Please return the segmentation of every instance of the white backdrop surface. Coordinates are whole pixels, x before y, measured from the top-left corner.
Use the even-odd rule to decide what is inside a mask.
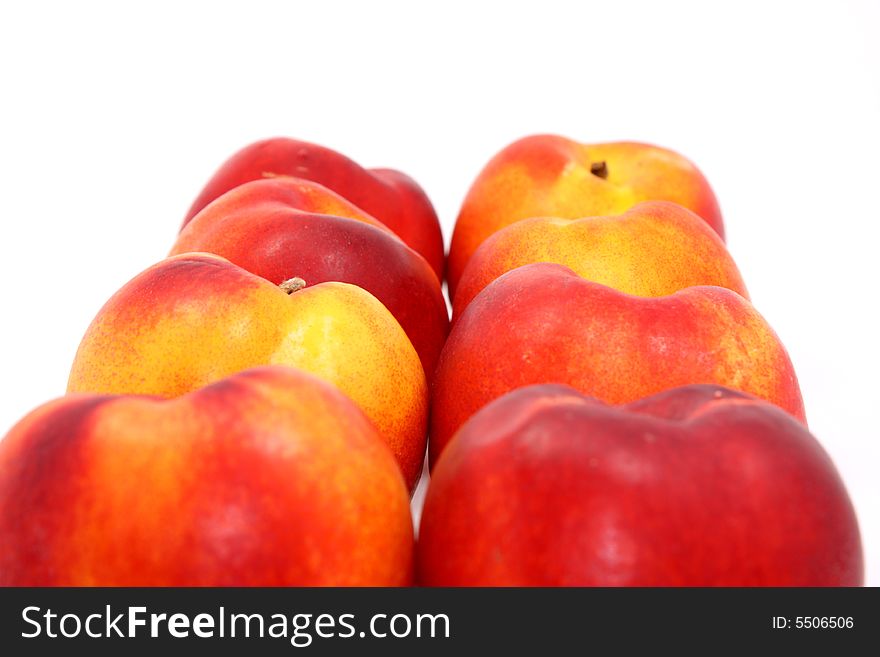
[[[447,245],[457,210],[470,182],[492,154],[514,139],[534,132],[555,132],[583,141],[642,140],[673,148],[693,159],[707,175],[722,204],[730,249],[746,280],[753,302],[785,341],[799,375],[811,428],[836,462],[857,508],[868,565],[867,583],[880,585],[880,432],[877,427],[880,357],[877,305],[880,165],[880,2],[665,2],[544,2],[539,3],[271,2],[159,2],[137,8],[119,3],[3,3],[0,13],[0,216],[2,223],[2,337],[0,345],[0,435],[31,408],[64,392],[69,367],[82,333],[104,301],[129,278],[167,254],[188,205],[218,165],[236,149],[259,138],[284,134],[336,148],[364,165],[401,168],[422,183],[441,216]]]

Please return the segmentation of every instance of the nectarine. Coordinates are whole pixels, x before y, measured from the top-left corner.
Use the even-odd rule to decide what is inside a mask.
[[[16,425],[0,444],[0,586],[223,586],[408,585],[412,579],[413,537],[407,491],[393,457],[373,425],[348,397],[315,377],[288,367],[254,368],[173,400],[136,396],[69,395],[40,407]]]
[[[389,169],[365,169],[344,155],[325,147],[303,141],[279,137],[256,142],[242,149],[230,157],[211,178],[193,203],[184,220],[184,225],[213,199],[239,185],[249,181],[280,176],[291,176],[315,181],[331,189],[382,222],[428,261],[442,282],[444,271],[444,249],[439,221],[428,197],[416,182],[401,172]]]
[[[804,426],[774,405],[719,386],[699,385],[670,390],[620,408],[607,406],[562,385],[538,385],[518,389],[492,402],[471,418],[454,437],[434,468],[423,512],[417,548],[418,574],[422,584],[445,586],[621,586],[861,586],[863,566],[858,525],[849,497],[830,459]]]
[[[692,162],[675,152],[647,144],[628,142],[597,144],[582,144],[557,135],[534,135],[514,142],[495,155],[477,177],[466,196],[456,222],[447,265],[450,296],[454,298],[459,280],[470,257],[484,240],[499,229],[521,219],[536,217],[556,217],[569,219],[622,213],[640,201],[663,200],[675,202],[695,212],[723,238],[723,224],[717,201],[706,179]]]
[[[421,471],[426,441],[427,383],[417,353],[397,321],[381,303],[363,289],[344,283],[323,283],[298,289],[306,282],[294,278],[286,290],[240,268],[221,257],[208,254],[187,254],[171,257],[144,271],[120,289],[102,308],[86,332],[75,357],[68,384],[68,391],[113,394],[151,394],[166,397],[178,396],[235,373],[255,366],[278,364],[299,367],[333,384],[354,400],[372,420],[398,460],[408,486],[413,487]]]
[[[422,257],[381,224],[371,225],[372,218],[317,183],[286,177],[249,182],[234,188],[211,202],[184,227],[171,251],[172,255],[197,251],[215,253],[251,272],[278,284],[296,275],[312,284],[334,281],[355,284],[371,293],[388,308],[404,329],[419,354],[426,376],[431,377],[448,330],[449,318],[440,283],[430,266]]]
[[[632,295],[643,296],[665,296],[686,287],[698,285],[714,285],[730,289],[747,297],[747,291],[737,267],[718,235],[697,215],[673,202],[642,202],[620,215],[608,217],[591,217],[574,220],[551,218],[524,219],[503,228],[485,240],[471,258],[460,280],[454,301],[454,315],[458,316],[478,292],[505,272],[526,264],[548,262],[567,266],[584,278]]]
[[[434,380],[432,396],[430,452],[433,464],[455,431],[482,406],[514,388],[535,383],[563,383],[612,404],[625,403],[676,386],[697,383],[714,383],[742,390],[775,403],[800,420],[804,420],[803,403],[792,364],[779,338],[746,299],[725,288],[706,286],[690,287],[668,296],[651,298],[631,296],[584,279],[562,265],[540,263],[522,266],[499,277],[480,292],[457,319],[442,352]]]

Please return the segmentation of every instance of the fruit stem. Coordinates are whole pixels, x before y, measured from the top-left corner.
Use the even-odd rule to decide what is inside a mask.
[[[607,165],[605,161],[600,161],[591,163],[590,168],[590,172],[594,175],[603,179],[607,179],[608,175],[608,169]]]
[[[293,277],[282,282],[279,287],[288,294],[294,293],[302,289],[307,285],[305,280],[299,277]]]

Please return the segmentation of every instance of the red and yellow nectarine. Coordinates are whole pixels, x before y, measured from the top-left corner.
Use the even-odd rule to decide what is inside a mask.
[[[696,212],[723,238],[723,224],[718,204],[708,182],[692,162],[670,150],[642,143],[622,142],[599,144],[582,144],[556,135],[534,135],[515,142],[498,153],[479,174],[467,194],[456,222],[447,265],[450,296],[455,297],[458,282],[470,257],[484,240],[499,229],[521,219],[536,217],[556,217],[569,219],[622,213],[641,201],[662,200],[674,202]]]
[[[351,400],[329,384],[289,367],[251,369],[174,400],[135,396],[70,395],[39,407],[14,427],[0,445],[0,585],[51,586],[225,586],[406,585],[412,582],[413,536],[407,492],[396,463],[375,428]]]
[[[584,279],[562,265],[541,263],[522,266],[501,276],[479,293],[455,322],[443,350],[434,379],[432,396],[430,454],[433,464],[455,431],[482,406],[514,388],[535,383],[563,383],[612,404],[626,403],[672,387],[694,383],[714,383],[745,391],[777,404],[800,420],[804,420],[803,403],[792,364],[779,338],[746,299],[728,289],[708,286],[690,287],[669,296],[650,298],[632,296]]]
[[[505,272],[526,264],[548,262],[565,265],[584,278],[632,295],[643,296],[664,296],[684,288],[699,285],[714,285],[730,289],[747,297],[747,292],[739,271],[718,235],[698,216],[679,205],[669,202],[642,202],[620,215],[608,217],[591,217],[574,220],[547,218],[524,219],[503,228],[486,239],[472,256],[460,280],[454,301],[454,315],[458,316],[478,292]]]
[[[289,292],[215,255],[185,254],[171,257],[144,271],[120,289],[101,309],[84,336],[73,363],[67,391],[112,394],[150,394],[173,398],[250,367],[278,364],[298,367],[335,385],[356,402],[372,420],[398,460],[408,486],[414,486],[421,471],[425,449],[427,414],[427,382],[417,354],[398,322],[380,302],[363,289],[344,283],[323,283]]]
[[[419,354],[426,375],[431,376],[448,330],[449,320],[441,286],[429,264],[389,230],[334,193],[313,182],[284,177],[250,182],[234,188],[211,202],[184,227],[171,251],[172,255],[197,251],[214,253],[278,285],[295,275],[313,284],[336,281],[357,285],[371,293],[388,308],[404,329]]]

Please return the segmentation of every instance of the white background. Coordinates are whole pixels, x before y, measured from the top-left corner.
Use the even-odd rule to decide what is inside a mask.
[[[556,132],[582,141],[643,140],[680,150],[703,168],[721,202],[732,252],[746,280],[754,303],[782,336],[799,374],[811,428],[832,455],[857,506],[868,564],[868,584],[880,585],[880,457],[877,304],[880,166],[880,2],[730,2],[725,9],[708,2],[543,2],[527,4],[332,2],[153,3],[140,9],[118,3],[3,3],[0,12],[0,218],[2,222],[0,378],[0,434],[37,404],[63,393],[78,339],[107,297],[136,273],[166,255],[189,204],[220,162],[241,146],[267,136],[286,135],[325,144],[368,166],[392,166],[406,171],[424,186],[441,216],[447,243],[460,202],[471,181],[490,156],[513,139],[535,132]]]

